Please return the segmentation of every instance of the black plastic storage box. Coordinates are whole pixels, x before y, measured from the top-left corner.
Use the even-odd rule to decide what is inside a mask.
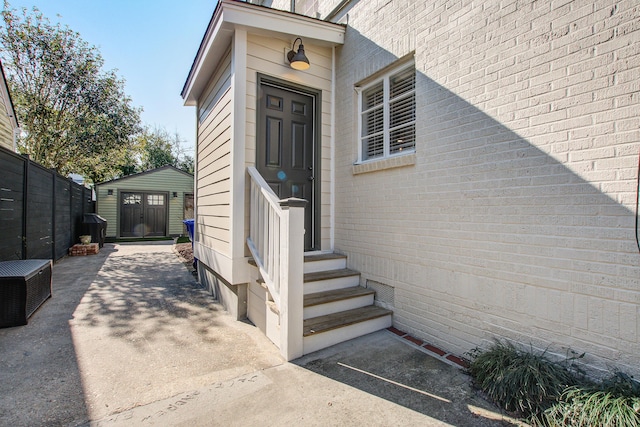
[[[27,325],[27,319],[51,296],[52,272],[52,260],[37,259],[0,262],[0,328]]]

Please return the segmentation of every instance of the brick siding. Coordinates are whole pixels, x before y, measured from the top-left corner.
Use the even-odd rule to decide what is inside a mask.
[[[345,44],[337,49],[335,248],[348,254],[350,267],[360,270],[364,278],[395,287],[394,326],[458,355],[499,335],[563,354],[569,349],[587,353],[586,361],[596,368],[616,367],[640,375],[640,260],[634,230],[638,157],[640,146],[640,8],[635,1],[472,1],[359,1],[349,10]],[[415,160],[402,167],[372,168],[373,172],[353,174],[358,151],[356,83],[413,52],[417,74],[417,139]]]

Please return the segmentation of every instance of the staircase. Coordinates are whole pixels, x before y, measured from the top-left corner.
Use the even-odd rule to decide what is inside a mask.
[[[305,355],[357,337],[390,327],[392,323],[392,311],[374,305],[375,291],[359,286],[360,276],[359,272],[346,268],[347,256],[331,253],[304,255],[303,351]],[[279,316],[279,311],[269,296],[267,287],[258,278],[258,281],[266,293],[265,302],[272,315]],[[264,326],[252,319],[261,330],[277,345],[279,335],[268,327],[268,320]],[[251,258],[248,262],[255,267],[255,263]]]
[[[304,355],[336,344],[392,326],[391,311],[374,305],[375,291],[359,286],[360,273],[346,267],[347,256],[331,253],[307,254],[304,258],[304,318],[303,331]]]
[[[250,274],[251,278],[246,289],[247,316],[280,350],[282,356],[290,360],[335,344],[391,326],[392,312],[374,305],[374,292],[359,287],[360,273],[346,268],[346,256],[330,253],[318,253],[304,254],[305,212],[306,201],[298,198],[279,199],[255,167],[250,166],[246,168],[250,178],[249,234],[246,245],[252,256],[250,263],[256,267]]]

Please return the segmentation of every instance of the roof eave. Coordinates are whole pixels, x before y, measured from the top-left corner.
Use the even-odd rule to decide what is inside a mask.
[[[334,46],[343,44],[345,29],[343,25],[331,23],[304,16],[242,2],[230,0],[221,0],[217,5],[193,63],[181,94],[185,105],[190,106],[197,105],[197,101],[208,82],[217,65],[222,58],[231,42],[235,29],[243,29],[247,32],[274,36],[278,35],[288,37],[302,37],[305,42],[311,42],[322,45]]]
[[[172,165],[167,164],[163,166],[129,175],[127,175],[106,181],[100,183],[96,183],[95,186],[97,187],[102,185],[111,184],[117,181],[121,181],[133,178],[154,173],[163,170],[167,169],[175,171],[185,175],[189,177],[193,178],[193,174],[184,171]]]

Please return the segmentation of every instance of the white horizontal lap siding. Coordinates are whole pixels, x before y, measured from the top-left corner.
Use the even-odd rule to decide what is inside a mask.
[[[321,91],[322,101],[318,106],[321,110],[321,118],[322,122],[320,131],[321,157],[321,186],[322,190],[321,248],[328,248],[330,244],[330,221],[329,217],[330,209],[330,198],[323,195],[329,192],[330,185],[331,109],[331,76],[332,58],[331,49],[315,45],[311,41],[303,40],[306,54],[311,64],[310,68],[305,71],[294,70],[286,63],[285,52],[291,49],[293,38],[289,40],[272,38],[250,34],[248,38],[247,59],[247,119],[246,162],[247,166],[254,166],[256,155],[255,151],[256,133],[256,106],[257,74],[259,73],[313,89]],[[251,199],[246,197],[246,213]],[[247,219],[244,226],[247,234],[249,224]]]
[[[230,209],[231,198],[230,188],[231,165],[230,167],[231,133],[231,91],[219,82],[228,79],[228,69],[214,80],[206,98],[216,104],[200,106],[200,110],[205,109],[209,111],[199,124],[198,130],[196,195],[198,240],[203,246],[225,255],[229,257],[231,250],[230,246],[231,232]],[[217,91],[217,95],[212,97],[210,91]]]
[[[345,45],[337,53],[336,150],[336,248],[349,254],[350,266],[363,272],[363,280],[374,280],[395,287],[394,324],[459,355],[495,336],[509,337],[563,354],[563,347],[587,353],[586,360],[595,367],[615,366],[630,373],[640,374],[640,256],[634,240],[635,195],[640,135],[639,97],[637,79],[640,68],[638,49],[640,10],[631,2],[501,2],[452,5],[444,0],[428,2],[401,0],[389,3],[359,2],[350,10]],[[417,116],[415,165],[355,175],[352,170],[358,154],[356,83],[415,51]]]
[[[14,151],[13,142],[13,131],[11,122],[8,111],[11,110],[10,106],[7,106],[4,100],[4,97],[0,96],[0,145],[1,145],[11,151]]]
[[[345,0],[333,0],[311,1],[296,2],[295,6],[295,10],[291,10],[291,6],[292,2],[289,0],[274,0],[271,4],[271,8],[293,12],[315,18],[323,19]]]

